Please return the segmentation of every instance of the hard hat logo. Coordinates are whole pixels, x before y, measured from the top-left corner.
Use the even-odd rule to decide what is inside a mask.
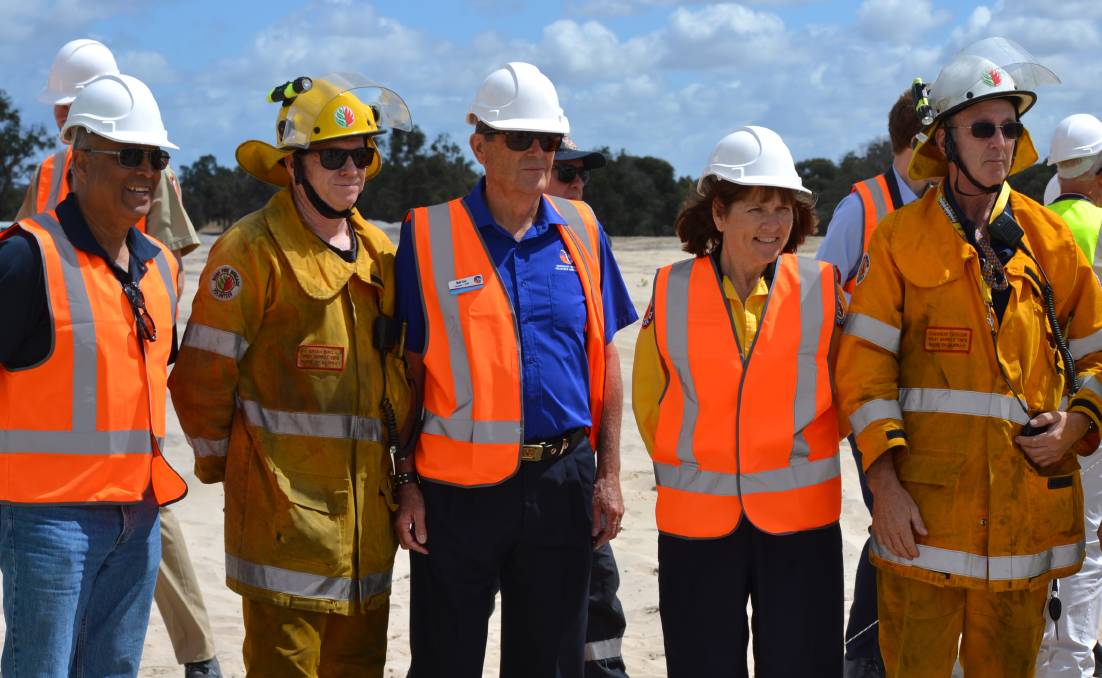
[[[334,113],[334,120],[337,125],[342,128],[350,128],[355,124],[356,116],[352,109],[347,106],[343,105],[338,107]]]
[[[997,87],[1002,83],[1003,79],[999,69],[997,68],[992,68],[983,75],[983,82],[990,87]]]

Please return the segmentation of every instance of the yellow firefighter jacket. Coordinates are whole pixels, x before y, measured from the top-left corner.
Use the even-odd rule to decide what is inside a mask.
[[[302,224],[288,189],[282,190],[261,210],[239,220],[212,248],[194,300],[192,312],[170,381],[173,403],[195,453],[195,473],[203,483],[224,482],[227,586],[248,598],[306,610],[347,613],[379,605],[388,597],[396,542],[391,529],[391,462],[383,447],[387,434],[381,403],[384,391],[399,417],[407,411],[408,396],[403,363],[396,350],[384,356],[373,345],[373,323],[380,314],[394,315],[394,246],[383,232],[355,214],[350,220],[359,249],[355,263],[347,263]]]
[[[918,538],[920,556],[912,561],[899,558],[873,540],[871,558],[875,565],[929,583],[1000,591],[1031,588],[1079,570],[1083,555],[1083,500],[1075,455],[1040,475],[1012,440],[1028,420],[999,371],[994,345],[1009,383],[1027,402],[1030,415],[1065,408],[1086,414],[1097,426],[1102,408],[1102,290],[1062,219],[1025,196],[1007,189],[1012,214],[1025,233],[1022,243],[1036,256],[1054,287],[1058,321],[1070,343],[1084,387],[1063,407],[1065,376],[1045,314],[1037,265],[1019,248],[1004,268],[1012,291],[1001,321],[985,300],[990,298],[981,276],[979,256],[950,220],[940,189],[928,191],[923,198],[887,216],[875,232],[854,293],[836,368],[837,392],[856,435],[866,469],[887,451],[893,451],[898,477],[917,504],[930,535]],[[1072,450],[1087,454],[1091,449],[1085,440]]]

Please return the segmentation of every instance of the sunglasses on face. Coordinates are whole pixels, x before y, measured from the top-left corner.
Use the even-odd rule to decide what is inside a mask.
[[[577,167],[573,165],[560,164],[556,164],[552,166],[557,178],[560,182],[569,184],[579,177],[583,185],[587,183],[590,177],[590,170]]]
[[[157,332],[155,324],[145,305],[144,296],[139,287],[133,283],[127,283],[123,285],[123,290],[129,302],[135,317],[138,335],[143,340],[149,342],[157,341]]]
[[[531,147],[534,140],[538,142],[541,149],[545,152],[552,152],[558,150],[562,142],[563,135],[559,134],[523,131],[500,131],[489,129],[482,132],[487,138],[499,135],[504,136],[506,146],[511,150],[518,152],[525,152]]]
[[[376,152],[374,148],[364,146],[351,149],[336,148],[310,149],[304,152],[317,154],[322,167],[327,170],[339,170],[344,166],[348,158],[351,158],[354,166],[359,169],[364,169],[372,163]]]
[[[1019,122],[1009,122],[998,125],[992,122],[984,121],[977,121],[968,126],[951,126],[954,128],[960,128],[969,129],[972,136],[978,139],[988,139],[994,136],[996,129],[1001,129],[1003,137],[1008,140],[1015,140],[1021,137],[1024,132],[1024,125]]]
[[[114,155],[120,165],[127,168],[136,168],[141,166],[146,156],[148,156],[151,168],[158,171],[164,170],[170,162],[170,153],[160,149],[147,149],[130,147],[117,150],[108,150],[87,148],[83,150],[89,153],[109,155]]]

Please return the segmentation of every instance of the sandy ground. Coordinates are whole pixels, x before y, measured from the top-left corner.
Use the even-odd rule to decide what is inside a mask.
[[[637,678],[659,678],[665,675],[662,638],[658,613],[657,567],[657,535],[653,514],[655,498],[654,480],[650,462],[635,426],[630,407],[631,370],[638,324],[622,331],[616,336],[627,393],[622,440],[623,491],[627,509],[623,532],[613,543],[622,578],[620,596],[629,621],[623,651],[630,674]],[[190,487],[189,496],[171,509],[179,516],[203,591],[216,639],[218,657],[227,676],[244,676],[241,654],[242,630],[240,598],[224,586],[222,486],[200,484],[192,474],[192,454],[170,407],[166,454],[175,467],[183,473]],[[648,301],[655,267],[685,258],[674,239],[647,238],[614,238],[615,254],[640,317]],[[842,457],[843,481],[842,519],[848,612],[854,568],[869,525],[847,444],[843,442]],[[387,677],[404,677],[410,660],[407,638],[408,622],[409,566],[407,553],[400,551],[396,558],[390,620]],[[163,621],[154,606],[140,676],[181,676]],[[204,246],[184,259],[187,280],[180,311],[181,331],[190,313],[191,301],[213,236],[203,236]],[[497,676],[499,649],[499,620],[495,617],[491,622],[484,676]],[[803,253],[811,255],[817,242],[808,242]]]

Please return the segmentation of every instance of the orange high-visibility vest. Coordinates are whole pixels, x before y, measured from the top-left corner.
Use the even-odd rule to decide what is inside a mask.
[[[67,146],[44,160],[40,168],[36,193],[36,213],[51,211],[69,195],[70,189],[68,178],[72,159],[72,146]],[[143,217],[134,226],[142,233],[147,233],[147,218]]]
[[[463,486],[497,485],[517,472],[523,438],[522,377],[519,335],[512,307],[493,262],[461,198],[450,202],[412,210],[412,231],[426,317],[424,421],[414,455],[418,473],[428,479]],[[585,297],[587,310],[586,343],[592,424],[589,438],[595,449],[602,408],[605,370],[604,316],[601,287],[599,225],[587,203],[545,196],[568,223],[558,226],[565,248],[574,262]]]
[[[882,174],[859,182],[853,185],[851,192],[856,192],[861,200],[863,208],[863,225],[862,258],[868,251],[869,245],[873,233],[879,223],[885,216],[899,207],[893,199],[887,182],[888,178],[886,174]],[[847,293],[852,294],[856,286],[856,275],[845,282],[843,287]]]
[[[166,462],[159,451],[165,434],[167,370],[177,303],[175,258],[162,244],[139,285],[160,337],[141,346],[131,305],[106,261],[73,247],[52,211],[23,220],[0,235],[4,239],[20,228],[35,238],[41,252],[52,328],[52,346],[48,357],[35,366],[14,370],[0,368],[0,502],[42,504],[131,503],[140,501],[150,484],[160,505],[180,499],[187,491],[184,481]]]
[[[659,268],[654,287],[654,325],[659,354],[670,380],[661,401],[652,454],[657,482],[657,521],[660,532],[691,538],[719,538],[735,530],[743,514],[757,527],[769,533],[787,533],[829,525],[839,519],[841,496],[838,444],[840,437],[831,387],[828,349],[835,329],[836,289],[832,265],[787,254],[779,257],[760,327],[743,362],[717,265],[709,255]]]

